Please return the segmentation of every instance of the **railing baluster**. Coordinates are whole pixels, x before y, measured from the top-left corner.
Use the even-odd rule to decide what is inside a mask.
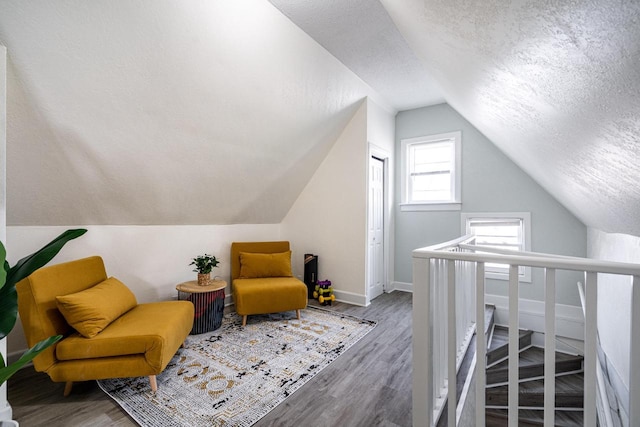
[[[597,422],[596,399],[596,388],[597,340],[597,273],[593,272],[586,272],[585,288],[586,311],[585,322],[585,350],[584,367],[585,371],[584,376],[584,425],[588,427],[595,427]]]
[[[462,341],[462,336],[463,320],[465,315],[464,310],[458,310],[459,306],[457,305],[463,302],[461,288],[460,286],[461,282],[460,268],[459,267],[460,263],[457,261],[451,261],[455,264],[454,273],[455,280],[454,281],[456,308],[456,366],[458,361],[458,352],[460,348]]]
[[[420,333],[413,333],[413,374],[412,391],[413,425],[420,426],[431,426],[433,414],[433,396],[432,392],[433,376],[432,366],[431,326],[429,320],[430,310],[413,310],[412,320],[413,330]],[[413,307],[425,303],[428,308],[430,304],[431,277],[430,272],[430,259],[413,259],[413,276],[414,280],[413,293]]]
[[[446,366],[447,360],[447,325],[443,325],[439,328],[440,336],[440,343],[439,341],[440,348],[440,380],[438,385],[440,389],[441,396],[444,400],[444,393],[445,381],[447,377],[447,370]],[[447,278],[447,260],[440,260],[440,270],[441,278],[439,282],[440,286],[439,291],[440,296],[441,320],[447,319],[447,312],[448,308],[447,303],[447,291],[446,284],[448,283]]]
[[[446,347],[445,342],[443,337],[446,330],[446,325],[440,323],[435,334],[437,334],[437,347],[433,347],[437,353],[436,361],[437,373],[436,383],[434,383],[435,389],[435,396],[440,397],[446,372],[445,371],[444,358]],[[441,322],[446,318],[446,307],[442,299],[442,295],[445,290],[442,284],[445,283],[444,268],[443,269],[445,261],[441,259],[436,261],[438,265],[436,272],[438,276],[435,292],[437,296],[437,314],[438,318],[434,321]]]
[[[556,288],[555,283],[556,269],[545,269],[545,341],[544,358],[545,362],[544,371],[544,427],[553,427],[555,424],[555,328],[555,298]]]
[[[508,357],[508,423],[509,427],[518,427],[518,398],[519,386],[518,382],[519,376],[519,324],[518,301],[519,296],[518,281],[518,265],[510,265],[509,272],[509,334]]]
[[[433,346],[432,349],[432,353],[433,381],[431,385],[432,391],[432,395],[434,399],[434,404],[439,396],[437,384],[439,380],[439,346],[440,346],[438,329],[440,328],[439,317],[440,313],[439,308],[439,300],[438,293],[440,276],[439,278],[439,259],[430,259],[432,284],[430,285],[431,297],[430,308],[432,309],[430,318],[432,323],[434,326],[430,332]]]
[[[485,281],[484,274],[485,266],[484,262],[478,262],[476,266],[476,421],[475,423],[476,427],[484,427],[486,415],[485,411],[486,359],[486,338],[484,334],[485,326],[485,300],[484,296],[485,290]]]
[[[457,389],[456,382],[456,356],[457,352],[456,343],[456,315],[455,304],[456,300],[455,273],[455,261],[451,260],[447,261],[448,277],[447,285],[448,333],[448,358],[447,362],[448,376],[448,427],[456,427],[456,414],[457,404],[456,393]]]
[[[634,274],[632,283],[631,308],[630,343],[630,360],[632,364],[640,360],[640,276]],[[640,369],[634,367],[630,369],[629,390],[629,419],[637,421],[640,420]]]

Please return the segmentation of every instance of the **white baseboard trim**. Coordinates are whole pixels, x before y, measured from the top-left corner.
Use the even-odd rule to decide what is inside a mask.
[[[413,291],[413,284],[411,283],[395,281],[392,281],[390,285],[390,289],[386,290],[388,292],[399,291],[412,293]]]
[[[11,405],[6,400],[2,402],[0,402],[0,421],[8,421],[13,420],[13,414]],[[5,382],[2,387],[7,387]]]
[[[556,335],[579,341],[584,341],[584,319],[581,307],[560,304],[556,304]],[[531,330],[535,332],[544,333],[544,325],[545,317],[544,302],[525,299],[519,299],[519,319],[520,327]],[[508,297],[499,295],[487,294],[485,297],[485,303],[496,306],[495,319],[495,324],[508,325]]]
[[[333,292],[337,301],[359,306],[367,306],[367,300],[366,295],[357,294],[345,291],[337,290],[339,289],[334,289]]]

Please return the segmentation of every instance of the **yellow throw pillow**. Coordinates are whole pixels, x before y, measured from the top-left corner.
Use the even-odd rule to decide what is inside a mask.
[[[253,278],[276,277],[292,277],[291,262],[291,251],[287,251],[280,253],[258,253],[240,252],[240,278]]]
[[[121,282],[115,278],[111,277],[106,280],[92,287],[80,292],[56,297],[58,308],[70,326],[77,330],[83,336],[89,338],[94,337],[116,319],[137,305],[137,301],[134,294]]]

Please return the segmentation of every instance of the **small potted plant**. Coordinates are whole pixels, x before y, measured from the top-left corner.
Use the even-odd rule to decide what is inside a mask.
[[[219,263],[215,256],[206,254],[195,257],[189,265],[194,265],[195,267],[193,271],[198,273],[198,284],[202,286],[208,285],[211,279],[210,274],[212,269],[216,267]]]

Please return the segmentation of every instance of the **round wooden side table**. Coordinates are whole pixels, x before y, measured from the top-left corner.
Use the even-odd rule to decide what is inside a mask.
[[[228,283],[223,280],[212,280],[207,286],[200,286],[195,280],[181,283],[176,286],[178,293],[178,299],[191,301],[194,305],[194,322],[190,334],[199,334],[212,331],[217,329],[221,326],[224,312],[225,289]]]

